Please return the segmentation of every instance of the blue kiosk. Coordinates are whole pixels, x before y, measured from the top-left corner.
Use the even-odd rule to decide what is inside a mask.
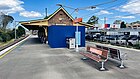
[[[51,48],[63,48],[67,47],[66,40],[68,38],[75,38],[75,36],[76,26],[65,26],[51,25],[53,26],[49,26],[48,29],[48,43]],[[80,42],[81,42],[79,46],[80,47],[85,47],[85,26],[79,26],[78,29],[79,27],[78,31],[81,32]]]

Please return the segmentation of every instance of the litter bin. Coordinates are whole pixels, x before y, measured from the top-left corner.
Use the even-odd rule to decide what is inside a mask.
[[[68,48],[70,49],[75,48],[75,38],[66,38],[67,49]]]

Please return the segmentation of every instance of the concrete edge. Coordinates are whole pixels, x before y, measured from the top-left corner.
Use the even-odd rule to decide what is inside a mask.
[[[16,49],[16,46],[20,44],[29,38],[31,35],[29,35],[29,36],[17,43],[1,51],[0,52],[0,56],[1,56],[10,50],[15,47]]]

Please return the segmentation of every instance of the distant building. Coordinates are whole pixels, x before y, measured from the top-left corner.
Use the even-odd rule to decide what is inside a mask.
[[[136,29],[128,28],[121,28],[119,29],[111,29],[107,31],[106,32],[107,35],[140,35],[140,29]]]

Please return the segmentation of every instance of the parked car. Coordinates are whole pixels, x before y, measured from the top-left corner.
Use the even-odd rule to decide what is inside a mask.
[[[88,35],[85,35],[85,39],[88,40],[92,40],[93,38],[94,37],[90,34],[86,34]]]
[[[135,35],[131,36],[128,40],[128,44],[131,45],[139,44],[140,37]]]
[[[129,35],[125,35],[118,37],[118,38],[116,43],[120,45],[127,45],[127,42],[129,38]]]
[[[109,41],[111,45],[112,44],[118,44],[117,40],[118,40],[119,37],[116,35],[117,36],[112,36]]]
[[[106,42],[108,40],[106,39],[110,37],[107,35],[102,35],[104,36],[100,36],[99,40],[102,42]]]
[[[100,39],[101,35],[99,34],[95,34],[97,35],[93,35],[93,40],[100,41]]]

